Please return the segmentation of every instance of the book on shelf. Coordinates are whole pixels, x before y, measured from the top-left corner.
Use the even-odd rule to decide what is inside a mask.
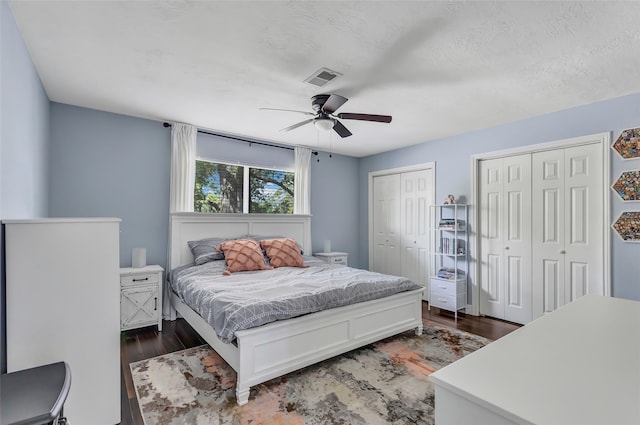
[[[442,267],[438,271],[436,275],[437,278],[451,280],[459,279],[463,279],[465,274],[463,270],[458,270],[457,273],[454,269]]]
[[[463,230],[464,228],[464,222],[461,220],[445,218],[443,218],[439,220],[438,227],[441,229],[449,229],[453,230],[457,228],[459,230]]]
[[[453,255],[457,255],[455,254],[461,255],[465,254],[464,241],[457,239],[444,237],[440,239],[440,243],[439,252],[444,254]]]

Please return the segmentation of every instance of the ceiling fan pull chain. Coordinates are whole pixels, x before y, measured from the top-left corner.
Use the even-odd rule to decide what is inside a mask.
[[[329,149],[329,158],[332,158],[332,132],[329,132],[329,140],[330,144]]]

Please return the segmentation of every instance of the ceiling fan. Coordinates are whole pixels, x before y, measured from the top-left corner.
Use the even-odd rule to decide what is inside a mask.
[[[284,109],[264,108],[259,108],[262,110],[268,110],[294,112],[305,114],[314,117],[282,129],[282,131],[289,131],[297,128],[312,122],[318,128],[322,130],[328,131],[332,129],[342,137],[348,137],[353,134],[337,119],[346,119],[390,123],[393,117],[386,115],[377,115],[357,113],[333,113],[349,100],[342,96],[335,94],[319,94],[311,97],[313,112],[301,111]]]

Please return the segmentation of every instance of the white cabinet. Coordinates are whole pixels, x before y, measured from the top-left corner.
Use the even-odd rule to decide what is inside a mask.
[[[617,298],[589,295],[551,313],[440,369],[429,376],[435,387],[435,424],[573,424],[590,425],[613,424],[638,424],[640,416],[640,393],[638,361],[640,357],[640,345],[637,338],[640,313],[640,302]],[[592,367],[602,363],[603,359],[613,359],[604,367]]]
[[[92,218],[78,219],[5,220],[6,286],[6,329],[7,371],[11,372],[60,361],[66,361],[71,371],[71,388],[64,407],[65,415],[75,424],[112,425],[121,421],[120,375],[119,282],[119,219]]]
[[[120,313],[121,311],[120,329],[125,330],[137,328],[150,325],[158,325],[158,331],[162,331],[162,316],[161,312],[162,306],[162,276],[163,268],[157,265],[153,265],[140,268],[120,268]]]
[[[339,264],[347,266],[348,264],[348,253],[340,252],[324,252],[320,253],[316,253],[315,256],[324,261],[331,264]]]
[[[431,205],[433,251],[431,253],[433,274],[429,280],[429,308],[435,307],[454,312],[457,322],[457,312],[467,307],[467,279],[469,267],[468,246],[468,206],[460,204]]]

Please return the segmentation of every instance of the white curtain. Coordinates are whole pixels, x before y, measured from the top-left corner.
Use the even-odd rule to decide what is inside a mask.
[[[310,180],[311,149],[303,147],[295,147],[295,172],[294,191],[295,197],[294,210],[294,214],[310,214]]]
[[[170,183],[170,212],[194,212],[194,194],[196,150],[197,128],[191,125],[179,123],[173,123],[171,131],[171,160]],[[163,292],[163,318],[170,320],[175,320],[176,316],[176,312],[171,305],[169,299],[169,289],[167,283]],[[167,264],[169,264],[170,247],[167,247]],[[164,271],[168,275],[170,270]]]
[[[197,128],[191,125],[179,123],[173,123],[171,133],[171,172],[170,195],[170,212],[194,212],[194,195],[196,150]]]

